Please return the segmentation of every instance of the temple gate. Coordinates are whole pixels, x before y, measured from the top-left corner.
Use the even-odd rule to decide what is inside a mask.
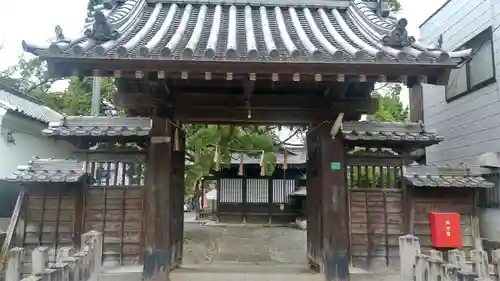
[[[114,126],[96,125],[71,125],[71,117],[62,125],[68,133],[60,135],[97,140],[112,136],[116,127],[124,128],[123,138],[132,143],[141,138],[141,127],[128,124],[133,116],[151,117],[152,127],[142,147],[147,152],[143,196],[145,203],[142,248],[145,252],[143,279],[165,278],[170,270],[180,265],[182,254],[182,208],[184,157],[183,123],[210,123],[307,125],[310,129],[307,139],[307,176],[308,258],[311,266],[320,270],[328,280],[345,280],[349,279],[350,245],[349,204],[356,202],[358,195],[349,195],[348,185],[355,179],[346,175],[359,163],[347,153],[355,146],[362,145],[363,138],[352,140],[340,131],[343,122],[359,120],[362,114],[372,114],[377,108],[377,100],[370,96],[376,82],[399,82],[411,87],[422,82],[445,86],[451,71],[463,57],[470,55],[470,50],[451,53],[424,45],[406,33],[406,20],[392,17],[386,1],[339,0],[310,4],[276,1],[233,3],[211,1],[130,0],[126,1],[108,1],[89,16],[84,33],[70,38],[57,29],[57,39],[47,46],[23,42],[24,49],[46,61],[52,77],[83,76],[107,76],[115,78],[118,89],[115,102],[131,117],[118,118],[96,117],[87,121],[116,122]],[[356,130],[373,131],[377,126],[372,124]],[[81,132],[81,127],[94,127],[98,132]],[[384,192],[384,202],[389,202],[395,196]],[[402,154],[412,145],[402,144]],[[391,161],[389,171],[399,171]],[[401,180],[401,175],[387,181]],[[364,166],[376,164],[368,161]]]

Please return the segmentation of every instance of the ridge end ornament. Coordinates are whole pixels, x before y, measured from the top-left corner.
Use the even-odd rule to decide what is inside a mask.
[[[380,16],[385,18],[388,17],[391,11],[389,1],[385,0],[377,0],[377,12]]]
[[[105,42],[111,40],[117,40],[119,36],[119,32],[110,25],[105,16],[101,11],[95,11],[94,18],[95,20],[91,28],[86,29],[84,33],[86,37],[97,41],[98,42]]]
[[[72,41],[67,39],[66,39],[64,35],[62,27],[60,25],[56,25],[54,30],[56,38],[56,42],[64,42],[69,43]]]
[[[115,0],[106,0],[102,1],[102,3],[103,7],[107,9],[111,9],[115,6],[116,2]]]
[[[382,43],[387,46],[394,47],[406,47],[412,45],[416,41],[414,37],[408,35],[408,31],[406,29],[408,22],[405,18],[400,18],[396,23],[391,31],[386,35],[382,38]]]

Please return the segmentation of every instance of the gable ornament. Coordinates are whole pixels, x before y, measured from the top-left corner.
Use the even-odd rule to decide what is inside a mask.
[[[404,47],[409,46],[415,42],[415,38],[413,36],[409,36],[406,28],[408,23],[405,18],[400,18],[396,23],[391,31],[386,35],[382,38],[382,43],[387,46],[394,47]]]
[[[66,39],[64,35],[63,31],[60,25],[56,25],[55,28],[56,43],[57,42],[62,42],[69,43],[72,41],[67,39]]]
[[[119,32],[110,25],[105,16],[101,11],[95,11],[94,16],[94,22],[91,28],[86,29],[84,33],[86,37],[94,40],[98,42],[105,42],[111,40],[117,40],[119,36]]]

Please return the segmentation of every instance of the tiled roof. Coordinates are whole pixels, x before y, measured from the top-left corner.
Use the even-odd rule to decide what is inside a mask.
[[[14,182],[76,182],[82,179],[86,174],[84,167],[84,162],[71,159],[41,159],[35,158],[28,163],[28,165],[22,165],[18,166],[17,171],[12,175],[6,178],[6,180]]]
[[[313,62],[323,61],[338,62],[400,62],[419,64],[453,64],[449,58],[459,58],[470,55],[470,51],[454,52],[447,52],[423,45],[407,34],[405,27],[407,23],[406,19],[394,20],[380,16],[362,0],[340,1],[319,1],[315,4],[302,1],[278,1],[274,0],[254,1],[209,1],[129,0],[120,6],[110,6],[95,12],[81,34],[74,37],[65,37],[60,28],[56,31],[58,39],[47,46],[22,43],[26,51],[45,57],[133,58],[206,60],[265,61],[290,61]]]
[[[70,116],[64,118],[58,122],[51,122],[48,128],[43,130],[43,133],[48,136],[130,136],[145,136],[149,135],[151,128],[151,118],[133,117],[118,117],[96,116]]]
[[[443,166],[405,166],[403,169],[404,178],[412,185],[416,187],[465,187],[488,188],[494,187],[494,183],[487,181],[483,176],[493,173],[489,168],[473,167],[469,167],[461,166],[457,167]]]
[[[307,188],[305,187],[299,187],[297,190],[290,194],[288,195],[291,196],[307,196]]]
[[[32,97],[26,95],[18,92],[16,90],[0,85],[0,107],[10,111],[16,112],[32,119],[46,123],[53,121],[59,120],[62,116],[62,115],[46,106]]]
[[[423,124],[419,123],[386,123],[366,121],[349,121],[342,123],[342,137],[347,141],[359,142],[366,141],[391,142],[402,142],[423,143],[427,145],[438,143],[444,139],[444,138],[437,135],[435,131],[427,130]]]
[[[287,156],[287,164],[291,165],[295,165],[306,164],[307,158],[304,148],[291,148],[287,149],[290,151]],[[244,164],[260,164],[260,156],[253,157],[243,154],[243,158]],[[233,153],[231,157],[231,164],[239,164],[241,155],[240,153]],[[280,153],[276,153],[276,165],[280,165],[284,164],[284,154]]]

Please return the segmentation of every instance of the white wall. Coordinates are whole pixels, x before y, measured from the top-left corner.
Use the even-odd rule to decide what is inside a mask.
[[[448,103],[445,99],[445,87],[441,86],[424,85],[423,89],[424,101],[424,121],[428,127],[436,129],[439,134],[445,137],[445,141],[440,144],[427,149],[427,158],[428,164],[443,164],[474,163],[479,155],[491,151],[500,151],[500,92],[497,82],[477,91],[458,98]],[[479,33],[491,25],[494,30],[500,23],[500,0],[451,0],[445,7],[438,12],[420,28],[421,40],[426,43],[435,43],[440,34],[443,34],[443,49],[451,51],[462,45]],[[497,76],[499,72],[500,58],[500,29],[496,29],[493,35]]]
[[[18,165],[25,165],[35,156],[42,158],[70,157],[73,149],[69,143],[62,141],[54,141],[42,135],[40,131],[46,127],[41,123],[22,117],[15,113],[2,111],[0,115],[0,179],[4,179],[7,176],[11,175],[16,169]],[[6,135],[9,130],[11,130],[15,144],[7,142]]]

